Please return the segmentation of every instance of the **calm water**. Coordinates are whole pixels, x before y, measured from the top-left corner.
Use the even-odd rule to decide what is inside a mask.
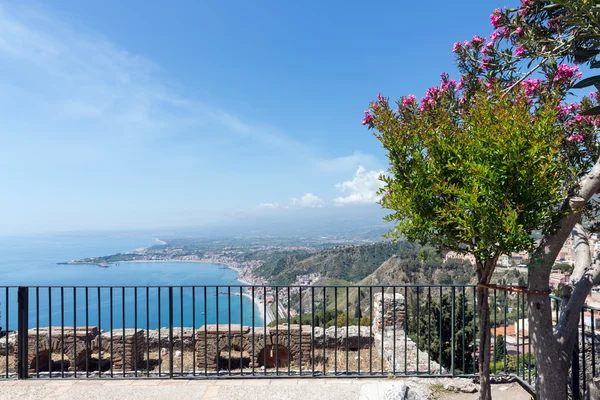
[[[172,317],[175,326],[196,327],[217,322],[252,324],[252,313],[254,308],[254,323],[263,324],[259,311],[247,297],[239,296],[239,288],[231,287],[232,296],[227,295],[227,287],[203,289],[199,287],[194,290],[191,286],[230,285],[239,285],[237,272],[212,264],[168,262],[162,263],[124,263],[106,268],[84,265],[56,265],[57,262],[128,251],[157,244],[154,238],[135,237],[79,235],[75,236],[45,236],[21,238],[0,238],[0,286],[64,286],[64,289],[43,287],[29,290],[29,327],[54,325],[81,326],[87,324],[106,330],[126,327],[153,328],[168,326],[170,309],[168,288],[158,289],[156,286],[173,286]],[[11,329],[17,329],[17,289],[0,288],[0,327]],[[113,288],[96,288],[100,286],[154,286],[150,288]],[[87,291],[81,286],[92,286]],[[187,286],[182,290],[176,286]]]

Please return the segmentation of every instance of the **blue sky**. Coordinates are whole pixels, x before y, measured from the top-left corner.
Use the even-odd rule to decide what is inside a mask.
[[[0,234],[91,229],[122,229],[187,226],[234,218],[237,213],[262,214],[312,208],[374,206],[378,174],[386,168],[386,158],[378,142],[360,123],[369,101],[379,93],[395,98],[412,92],[418,96],[437,82],[442,71],[454,71],[453,42],[491,33],[488,16],[494,8],[506,5],[506,0],[449,2],[269,1],[100,1],[0,1],[0,217]]]

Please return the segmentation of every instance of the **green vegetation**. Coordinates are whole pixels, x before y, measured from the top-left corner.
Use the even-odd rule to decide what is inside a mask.
[[[328,328],[335,325],[339,327],[350,326],[368,326],[372,323],[368,317],[357,318],[353,317],[347,317],[345,313],[341,311],[337,311],[337,320],[336,317],[336,313],[327,309],[324,314],[322,310],[314,313],[314,326],[317,327]],[[300,316],[296,316],[290,319],[290,324],[300,324],[313,326],[313,313],[304,313]],[[277,326],[277,322],[282,323],[288,320],[282,318],[277,321],[273,321],[267,326],[272,327]]]
[[[461,293],[455,294],[453,310],[451,294],[446,293],[442,296],[441,309],[439,301],[431,300],[431,308],[425,308],[421,300],[418,314],[416,308],[416,302],[409,300],[409,315],[419,315],[419,318],[409,318],[407,325],[409,335],[422,351],[428,352],[433,360],[441,364],[443,368],[451,369],[453,365],[456,373],[471,373],[475,372],[473,354],[475,334],[474,329],[474,316],[473,309],[466,296]],[[427,296],[423,292],[422,299]]]
[[[296,280],[296,276],[316,273],[327,279],[368,284],[380,282],[387,283],[408,283],[412,282],[429,283],[469,282],[472,276],[469,263],[461,260],[449,260],[445,265],[440,254],[431,247],[424,247],[417,244],[404,241],[395,242],[381,242],[367,245],[339,246],[314,253],[298,251],[273,254],[265,260],[262,266],[255,270],[256,275],[263,277],[276,284],[290,284]],[[389,264],[377,273],[379,267],[383,267],[387,261]]]

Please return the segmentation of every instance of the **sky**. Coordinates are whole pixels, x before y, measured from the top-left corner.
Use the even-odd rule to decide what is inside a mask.
[[[457,2],[343,1],[151,1],[11,0],[0,3],[0,235],[76,230],[128,229],[188,226],[234,219],[237,215],[299,212],[316,208],[337,213],[345,206],[349,213],[361,212],[359,207],[377,207],[378,176],[387,169],[386,156],[378,141],[361,123],[364,111],[379,92],[394,99],[407,94],[422,96],[428,87],[438,84],[441,71],[455,72],[452,43],[491,33],[488,14],[508,1],[474,0]]]

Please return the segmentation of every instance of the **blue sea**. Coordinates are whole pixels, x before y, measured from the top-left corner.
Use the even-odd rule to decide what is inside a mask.
[[[90,257],[121,253],[158,244],[154,238],[122,235],[81,235],[50,235],[13,238],[0,237],[0,325],[4,329],[17,330],[17,288],[4,288],[8,286],[38,286],[29,290],[29,328],[51,326],[97,326],[103,330],[126,328],[154,329],[168,326],[171,318],[174,326],[199,327],[205,324],[225,323],[263,324],[259,308],[248,297],[239,295],[240,291],[237,272],[216,264],[171,262],[121,263],[106,268],[90,265],[57,265],[57,263]],[[166,286],[173,286],[171,304],[169,290]],[[227,290],[231,284],[231,296]],[[202,286],[213,286],[205,290]],[[132,286],[144,287],[136,289]]]

